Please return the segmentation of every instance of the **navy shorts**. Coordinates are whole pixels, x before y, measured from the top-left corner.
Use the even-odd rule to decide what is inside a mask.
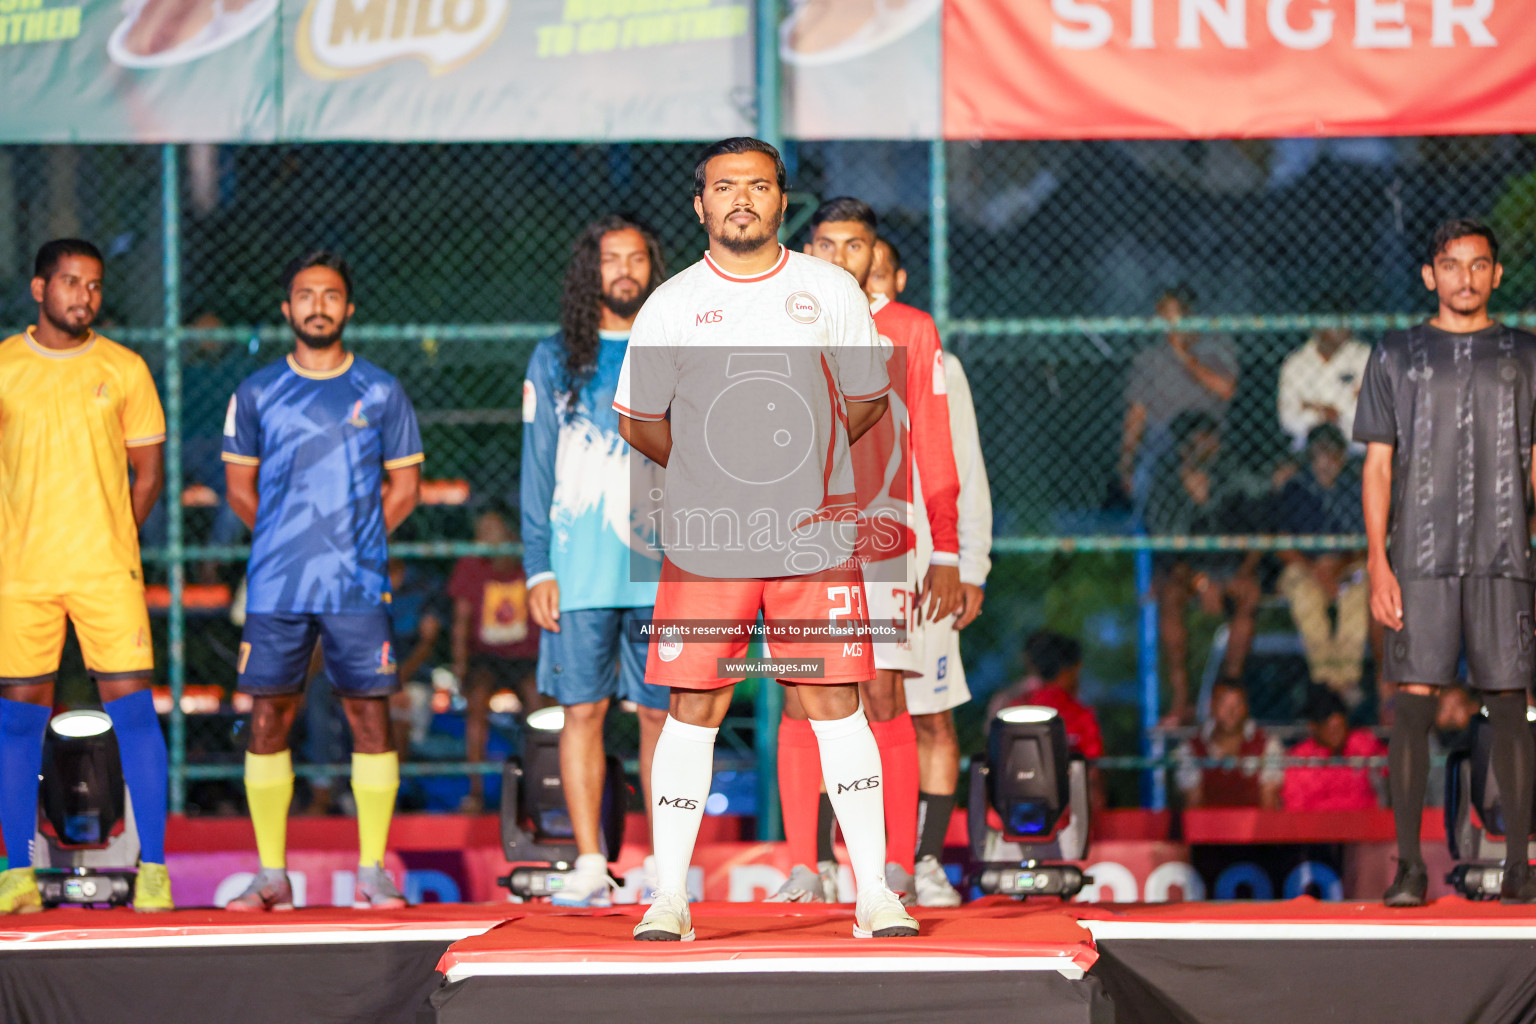
[[[616,697],[655,709],[669,708],[670,688],[644,682],[648,643],[633,641],[628,635],[632,620],[649,621],[653,609],[647,607],[562,610],[559,633],[541,632],[537,690],[566,706]]]
[[[376,697],[392,695],[400,689],[389,612],[382,608],[372,613],[248,613],[238,657],[238,690],[254,695],[273,696],[297,694],[303,691],[313,649],[318,638],[321,645],[326,674],[340,694],[351,697]]]

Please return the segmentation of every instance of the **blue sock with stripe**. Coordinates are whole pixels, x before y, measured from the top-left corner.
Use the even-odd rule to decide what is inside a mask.
[[[111,717],[119,746],[124,781],[131,798],[143,863],[165,864],[164,844],[167,816],[168,758],[165,740],[155,711],[152,694],[145,689],[104,704],[104,710]]]
[[[49,707],[0,698],[0,832],[3,836],[9,868],[29,867],[32,863],[32,843],[36,834],[38,817],[38,778],[41,770],[44,735],[53,710]]]

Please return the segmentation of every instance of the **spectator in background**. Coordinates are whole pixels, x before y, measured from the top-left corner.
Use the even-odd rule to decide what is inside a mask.
[[[1238,364],[1233,340],[1223,335],[1202,336],[1178,329],[1179,321],[1193,312],[1195,295],[1184,287],[1175,287],[1165,292],[1156,303],[1155,314],[1170,325],[1163,342],[1142,351],[1133,359],[1125,391],[1126,407],[1119,464],[1120,483],[1138,513],[1144,511],[1158,465],[1177,443],[1172,426],[1183,413],[1203,413],[1220,424],[1237,388]]]
[[[498,689],[509,689],[516,693],[525,713],[540,707],[534,683],[540,639],[529,621],[527,588],[522,563],[514,556],[468,556],[457,561],[448,585],[448,594],[453,600],[452,647],[453,669],[461,685],[466,702],[465,739],[467,761],[478,764],[485,757],[491,696]],[[482,544],[507,544],[515,539],[503,515],[494,510],[482,513],[475,523],[475,541]],[[483,807],[483,775],[470,775],[470,790],[459,808],[466,813],[478,813]]]
[[[1369,589],[1364,574],[1364,553],[1358,549],[1341,551],[1285,551],[1277,554],[1284,566],[1278,582],[1302,639],[1311,679],[1334,690],[1350,709],[1363,697],[1360,687],[1366,641],[1369,634]],[[1358,468],[1348,461],[1345,437],[1335,425],[1326,423],[1313,427],[1306,438],[1306,466],[1289,479],[1276,496],[1274,524],[1278,533],[1306,535],[1358,534],[1364,529]],[[1329,608],[1336,609],[1336,619],[1330,623]]]
[[[398,558],[390,558],[389,565],[392,598],[391,603],[392,630],[397,653],[404,656],[398,660],[401,690],[390,698],[391,726],[396,748],[402,759],[407,758],[411,739],[412,711],[411,687],[413,683],[430,685],[431,663],[445,624],[451,620],[451,610],[447,608],[441,589],[441,579],[420,566]]]
[[[1443,758],[1453,752],[1470,750],[1472,742],[1470,729],[1473,718],[1480,714],[1482,705],[1477,696],[1470,690],[1461,686],[1447,686],[1440,690],[1434,728],[1430,735],[1430,753],[1431,763],[1426,790],[1426,806],[1443,806],[1445,802],[1445,770]]]
[[[1104,756],[1104,745],[1096,712],[1078,698],[1083,649],[1077,640],[1054,631],[1042,630],[1031,635],[1025,642],[1026,679],[996,695],[989,705],[989,720],[1005,707],[1027,705],[1055,708],[1063,722],[1072,752],[1091,760]],[[1090,791],[1095,808],[1104,807],[1104,793],[1101,772],[1094,766],[1090,771]]]
[[[1197,735],[1181,744],[1177,755],[1181,762],[1176,778],[1187,808],[1212,807],[1257,807],[1265,809],[1278,809],[1285,770],[1277,764],[1240,763],[1233,767],[1203,767],[1196,762],[1209,758],[1278,758],[1283,752],[1279,741],[1268,736],[1250,717],[1246,693],[1240,684],[1230,679],[1216,682],[1211,693],[1209,719],[1201,726]]]
[[[1253,638],[1255,614],[1261,595],[1257,572],[1259,553],[1184,553],[1162,562],[1158,587],[1160,635],[1173,699],[1166,723],[1183,725],[1191,715],[1188,699],[1188,639],[1187,610],[1197,600],[1208,615],[1227,615],[1229,634],[1221,669],[1222,679],[1240,681]],[[1207,412],[1185,412],[1173,423],[1178,445],[1160,465],[1146,508],[1147,529],[1158,535],[1197,536],[1252,532],[1259,524],[1255,521],[1254,482],[1224,450],[1219,422]]]
[[[1370,356],[1370,346],[1354,339],[1349,328],[1324,328],[1318,330],[1299,348],[1286,357],[1280,368],[1278,388],[1278,416],[1281,427],[1290,436],[1292,450],[1300,451],[1306,446],[1311,430],[1324,425],[1335,427],[1345,438],[1351,437],[1356,406],[1365,368]],[[1354,449],[1363,453],[1363,444]]]
[[[1296,765],[1285,768],[1281,802],[1285,809],[1303,811],[1345,810],[1368,810],[1382,805],[1379,789],[1385,777],[1385,768],[1309,765]],[[1386,756],[1386,746],[1366,728],[1349,729],[1343,702],[1335,692],[1323,686],[1313,686],[1302,714],[1308,724],[1309,737],[1290,750],[1291,756],[1309,758]]]

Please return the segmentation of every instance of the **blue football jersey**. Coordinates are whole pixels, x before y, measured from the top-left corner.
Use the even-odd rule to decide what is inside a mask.
[[[412,405],[394,376],[351,353],[337,370],[322,374],[301,369],[291,355],[252,374],[242,382],[231,399],[224,430],[223,457],[226,462],[258,466],[259,505],[247,575],[247,611],[251,613],[340,613],[373,611],[390,600],[381,488],[386,471],[423,461],[418,423]]]
[[[596,364],[577,394],[572,395],[565,379],[565,348],[560,334],[543,341],[533,351],[524,384],[520,500],[524,564],[529,588],[552,577],[559,582],[560,610],[648,607],[655,603],[661,559],[656,530],[664,470],[631,448],[618,433],[618,414],[611,404],[627,346],[628,334],[601,332]]]

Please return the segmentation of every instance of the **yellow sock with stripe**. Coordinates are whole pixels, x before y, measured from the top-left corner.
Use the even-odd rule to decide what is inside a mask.
[[[352,759],[352,787],[357,809],[360,850],[360,866],[371,866],[381,863],[385,852],[389,829],[399,787],[399,757],[395,751],[381,754],[354,753]]]
[[[284,750],[275,754],[264,755],[246,752],[244,774],[248,805],[255,833],[261,865],[264,869],[284,869],[286,865],[286,824],[294,787],[294,778],[290,751]]]

